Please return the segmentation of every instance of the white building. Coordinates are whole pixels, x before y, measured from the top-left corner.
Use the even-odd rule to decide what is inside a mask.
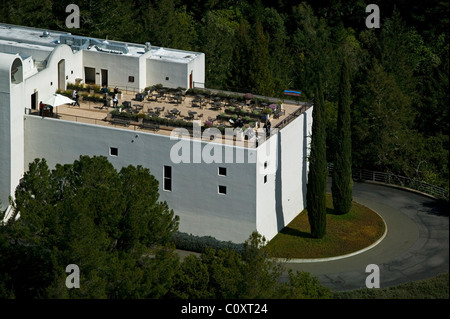
[[[60,89],[65,89],[68,83],[81,79],[85,82],[141,90],[149,86],[160,83],[167,87],[191,88],[195,82],[204,84],[204,54],[142,45],[101,40],[75,36],[66,33],[0,24],[0,200],[4,209],[30,162],[37,158],[45,158],[51,168],[58,163],[71,163],[82,155],[104,155],[118,169],[129,164],[146,166],[160,183],[160,200],[166,201],[180,218],[180,231],[200,236],[209,235],[221,240],[243,242],[255,230],[270,240],[300,212],[304,209],[306,202],[307,157],[312,118],[312,107],[293,116],[289,123],[256,148],[188,139],[184,140],[191,151],[189,163],[175,163],[170,151],[180,145],[182,139],[174,139],[167,135],[70,121],[27,114],[26,109],[36,109],[40,100]],[[196,163],[197,154],[208,154],[215,149],[216,161],[209,163],[203,159]]]

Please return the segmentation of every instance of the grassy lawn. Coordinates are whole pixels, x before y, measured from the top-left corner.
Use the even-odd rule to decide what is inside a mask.
[[[327,194],[327,234],[321,239],[315,239],[310,237],[310,228],[306,209],[303,211],[287,226],[268,243],[266,248],[271,257],[286,258],[321,258],[338,256],[354,252],[369,246],[380,238],[384,234],[385,226],[380,216],[368,208],[353,201],[352,209],[348,214],[342,215],[335,215],[333,209],[332,198],[330,194]]]

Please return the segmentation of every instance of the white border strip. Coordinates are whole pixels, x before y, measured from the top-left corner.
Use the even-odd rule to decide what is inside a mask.
[[[388,227],[383,217],[377,212],[371,208],[368,209],[370,209],[376,213],[382,220],[385,226],[385,231],[383,235],[375,242],[367,247],[355,252],[339,256],[323,258],[301,259],[291,258],[293,259],[285,258],[273,258],[273,260],[283,263],[307,263],[324,262],[342,259],[354,256],[362,253],[371,249],[379,244],[386,236],[388,231]],[[361,205],[363,204],[357,203]]]

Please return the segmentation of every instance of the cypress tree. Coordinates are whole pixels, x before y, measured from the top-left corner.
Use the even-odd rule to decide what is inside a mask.
[[[315,90],[314,100],[312,133],[309,160],[309,168],[307,190],[307,208],[309,221],[311,230],[311,236],[314,238],[322,238],[326,232],[326,193],[327,173],[326,150],[326,142],[325,123],[323,120],[324,115],[323,106],[323,97],[320,80]]]
[[[345,59],[342,65],[339,92],[337,127],[336,144],[335,151],[334,164],[332,176],[332,195],[335,214],[345,214],[349,212],[352,204],[352,174],[351,141],[351,121],[350,108],[351,100],[350,96],[351,92],[348,65]]]

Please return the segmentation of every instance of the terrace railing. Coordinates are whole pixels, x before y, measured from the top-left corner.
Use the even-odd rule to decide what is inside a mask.
[[[363,169],[353,168],[352,173],[353,180],[378,182],[386,184],[399,186],[415,190],[432,196],[436,198],[445,200],[449,201],[449,192],[447,189],[424,182],[419,180],[406,177],[390,173],[381,172]],[[334,166],[330,163],[328,163],[328,169],[330,175]]]
[[[274,126],[275,129],[276,127],[279,131],[290,123],[300,115],[307,110],[310,106],[311,105],[305,104],[304,104],[294,112],[289,115]]]

